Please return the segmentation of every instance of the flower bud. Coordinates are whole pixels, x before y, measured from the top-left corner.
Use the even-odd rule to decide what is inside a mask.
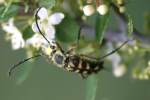
[[[113,72],[116,77],[120,77],[124,75],[126,71],[126,67],[124,65],[119,65],[121,66],[117,66],[116,69],[115,67]]]
[[[125,6],[123,6],[119,7],[119,9],[120,13],[124,13],[126,10]]]
[[[83,7],[83,11],[86,16],[91,16],[95,11],[94,7],[91,5],[87,5]]]
[[[100,14],[101,15],[105,15],[108,11],[108,6],[104,4],[100,5],[97,9],[97,10]]]

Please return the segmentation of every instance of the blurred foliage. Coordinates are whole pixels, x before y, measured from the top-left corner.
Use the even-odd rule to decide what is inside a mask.
[[[144,23],[145,35],[147,32],[147,35],[150,31],[150,13],[146,12],[144,16]]]
[[[14,17],[17,15],[19,9],[18,5],[15,5],[13,4],[8,7],[9,8],[2,6],[0,6],[0,14],[1,12],[0,21],[2,22],[3,21],[7,21],[9,18]]]
[[[27,78],[31,71],[34,66],[34,61],[30,61],[26,63],[20,66],[22,67],[17,69],[20,71],[17,71],[17,74],[16,72],[14,77],[17,85],[18,84],[19,85],[23,83],[21,82],[24,82]]]
[[[57,33],[56,36],[58,39],[59,40],[63,42],[73,42],[77,40],[77,38],[79,27],[73,18],[70,17],[70,18],[67,16],[66,16],[62,23],[56,27],[57,32],[55,33]],[[67,38],[64,38],[65,37]]]
[[[128,33],[128,37],[131,37],[133,32],[133,24],[132,19],[130,15],[128,15],[128,27],[127,25],[128,30],[127,28]]]
[[[85,26],[93,27],[94,33],[85,32],[81,32],[81,38],[78,50],[81,53],[85,53],[92,56],[95,55],[98,57],[101,55],[108,53],[106,49],[107,47],[107,42],[112,41],[105,38],[106,31],[110,18],[111,14],[111,10],[105,15],[101,15],[97,12],[96,12],[92,15],[88,17],[84,15],[82,10],[81,9],[83,6],[87,4],[84,0],[29,0],[22,0],[24,1],[16,0],[9,0],[2,2],[0,5],[0,12],[1,14],[0,19],[0,23],[2,23],[6,22],[11,18],[13,17],[15,19],[15,23],[18,27],[22,33],[25,40],[33,36],[34,32],[32,30],[31,25],[33,21],[34,23],[34,14],[37,8],[41,6],[43,6],[47,8],[50,12],[59,11],[63,12],[65,15],[65,17],[61,24],[60,24],[55,27],[56,29],[56,37],[59,42],[63,45],[65,44],[69,48],[72,44],[76,43],[77,38],[79,29],[81,27],[84,31]],[[121,57],[121,63],[124,64],[131,73],[132,77],[136,79],[146,80],[150,78],[150,50],[149,46],[144,47],[146,46],[141,45],[140,41],[135,41],[137,42],[130,45],[125,46],[119,51],[118,52]],[[97,77],[98,76],[94,75],[87,79],[87,96],[86,100],[93,100],[95,99],[97,84]],[[19,75],[16,75],[16,79],[18,84],[22,83],[27,77],[32,68],[34,62],[30,63],[30,62],[21,67],[25,69],[22,70]],[[132,37],[134,31],[134,27],[132,17],[128,13],[127,30],[125,36]],[[145,18],[145,30],[149,38],[147,39],[150,39],[150,15],[146,13]],[[116,0],[103,0],[108,4],[115,1]],[[119,42],[120,45],[120,41],[116,42],[113,46],[117,48]],[[92,36],[89,34],[94,34],[94,38],[92,38],[93,40],[86,38]],[[118,34],[113,34],[116,35],[111,37],[119,38]],[[140,39],[144,40],[146,38],[142,35]],[[96,9],[96,4],[92,3]],[[30,49],[24,48],[28,51]],[[103,47],[100,50],[99,47]]]
[[[86,87],[87,87],[86,90],[87,88],[86,93],[86,100],[95,100],[96,96],[97,89],[98,85],[97,87],[98,83],[98,77],[95,75],[91,75],[87,80],[86,84],[87,82]]]

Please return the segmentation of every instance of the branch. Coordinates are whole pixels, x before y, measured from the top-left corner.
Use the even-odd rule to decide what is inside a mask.
[[[144,35],[141,33],[134,27],[133,29],[133,33],[132,33],[134,38],[138,39],[140,42],[144,45],[150,46],[150,36]],[[115,12],[121,20],[123,23],[127,24],[128,20],[128,18],[126,14],[124,13],[120,13],[120,12],[117,6],[113,3],[111,3],[111,5],[113,8]]]

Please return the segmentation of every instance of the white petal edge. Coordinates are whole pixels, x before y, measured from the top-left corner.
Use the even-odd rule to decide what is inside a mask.
[[[55,12],[57,13],[54,13],[50,16],[49,16],[48,20],[49,24],[56,25],[60,24],[64,18],[65,17],[63,13],[59,12]]]
[[[39,11],[37,15],[40,17],[40,20],[43,20],[47,18],[48,17],[48,13],[46,8],[42,7]]]
[[[39,31],[37,26],[35,22],[33,22],[32,25],[32,30],[36,33],[40,32]],[[40,25],[39,20],[38,22],[39,27]]]
[[[10,18],[7,23],[2,23],[2,29],[8,33],[11,34],[21,34],[21,33],[18,29],[14,24],[14,19],[12,18]]]
[[[32,37],[26,40],[26,46],[32,46],[36,48],[37,49],[39,49],[43,44],[47,45],[48,44],[46,40],[39,34],[34,34]]]
[[[11,39],[12,49],[15,50],[22,48],[25,46],[25,42],[21,35],[19,35],[15,34],[17,35],[12,35]]]
[[[49,24],[50,25],[46,25],[43,27],[45,32],[46,38],[49,40],[54,40],[55,38],[55,34],[56,32],[54,26],[53,26]]]

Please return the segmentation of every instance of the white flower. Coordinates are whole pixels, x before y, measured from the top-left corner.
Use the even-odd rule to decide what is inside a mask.
[[[115,67],[117,67],[121,61],[121,58],[119,54],[117,53],[115,53],[107,57],[109,61],[110,60],[112,62],[112,66]],[[108,53],[112,51],[113,50],[115,49],[113,48],[111,43],[108,44],[109,48]]]
[[[124,75],[126,71],[126,67],[124,65],[120,65],[121,61],[121,58],[119,54],[117,53],[115,53],[109,56],[108,57],[108,61],[109,59],[112,63],[113,70],[113,74],[117,77],[120,77]],[[111,43],[108,44],[109,48],[108,52],[110,52],[115,49],[113,48]]]
[[[49,16],[48,14],[48,10],[47,12],[46,8],[41,8],[38,13],[37,15],[38,15],[40,19],[38,20],[38,24],[40,28],[40,30],[44,32],[44,34],[49,41],[52,40],[56,39],[55,38],[55,33],[56,33],[55,29],[53,25],[57,25],[62,22],[63,18],[64,18],[64,14],[62,13],[56,12],[58,13],[53,13],[53,14]],[[33,22],[32,28],[34,32],[38,33],[39,32],[36,24],[34,23]]]
[[[29,46],[27,45],[31,46],[30,45],[32,46],[37,49],[39,49],[42,44],[47,44],[47,41],[39,34],[34,34],[32,37],[26,40],[26,46]]]
[[[25,43],[21,33],[18,28],[14,25],[14,19],[13,18],[9,19],[10,20],[6,23],[2,23],[2,26],[3,30],[7,32],[9,37],[6,37],[11,40],[12,48],[12,49],[16,50],[24,47],[25,45]]]
[[[121,62],[121,58],[119,54],[117,53],[115,53],[113,54],[109,56],[108,55],[108,59],[112,62],[113,67],[119,66],[117,65]]]
[[[55,40],[55,35],[56,31],[53,25],[57,25],[57,24],[61,23],[62,19],[64,18],[64,14],[62,13],[55,13],[49,16],[48,11],[47,12],[46,8],[41,8],[38,13],[39,14],[37,14],[40,19],[36,22],[38,22],[38,25],[40,29],[43,33],[43,34],[46,38],[46,39],[40,34],[36,34],[39,33],[39,30],[36,23],[35,22],[32,24],[32,28],[35,33],[32,37],[26,40],[26,45],[28,46],[32,46],[37,49],[41,48],[46,45],[46,46],[49,45],[47,41],[45,40],[48,39],[48,40],[52,45],[51,41]]]

